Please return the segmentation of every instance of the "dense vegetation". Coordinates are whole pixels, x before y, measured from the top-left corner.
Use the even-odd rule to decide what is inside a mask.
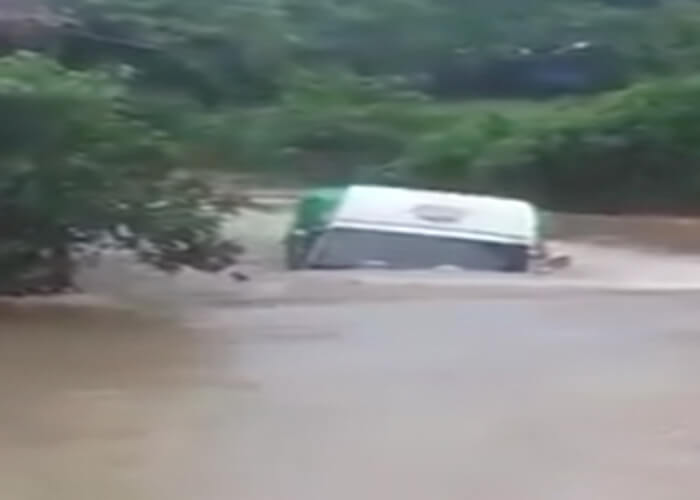
[[[695,210],[691,151],[675,142],[693,119],[668,115],[693,111],[658,98],[659,115],[639,104],[653,94],[693,97],[693,74],[700,69],[700,1],[692,0],[328,0],[55,0],[76,22],[52,52],[67,66],[83,68],[119,64],[132,68],[131,99],[145,121],[169,132],[197,166],[267,173],[276,177],[322,181],[377,180],[523,193],[560,208],[595,210]],[[639,119],[654,143],[645,142],[633,124]],[[645,166],[650,162],[666,164],[666,168]]]
[[[216,240],[217,210],[224,200],[201,180],[208,171],[244,172],[288,182],[374,181],[522,195],[557,209],[600,211],[700,211],[700,185],[700,124],[700,0],[299,0],[1,0],[0,5],[0,106],[6,118],[0,129],[0,274],[11,289],[41,262],[60,287],[69,281],[71,252],[82,245],[98,243],[137,250],[146,260],[169,270],[185,264],[212,270],[231,264],[234,245]]]

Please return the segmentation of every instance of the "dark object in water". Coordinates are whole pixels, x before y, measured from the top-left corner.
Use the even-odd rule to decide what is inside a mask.
[[[547,266],[553,269],[562,269],[570,267],[572,263],[571,257],[567,255],[556,256],[551,258],[547,260]]]
[[[558,255],[551,257],[547,257],[535,260],[533,270],[537,274],[547,274],[568,268],[572,266],[573,260],[570,255]]]
[[[237,271],[232,271],[229,275],[234,281],[241,282],[247,282],[251,281],[251,278],[247,275],[241,272]]]

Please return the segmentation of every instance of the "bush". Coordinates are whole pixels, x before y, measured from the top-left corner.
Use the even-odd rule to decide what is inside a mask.
[[[599,212],[700,212],[700,111],[700,77],[675,81],[658,81],[637,85],[627,90],[605,94],[597,97],[559,102],[553,105],[541,105],[531,113],[515,113],[501,110],[468,117],[449,129],[422,135],[393,166],[405,184],[523,196],[556,209]]]
[[[618,212],[624,211],[645,212],[695,212],[700,210],[700,146],[696,140],[700,131],[700,78],[691,78],[684,80],[647,83],[588,102],[588,109],[583,113],[573,111],[567,122],[552,124],[532,133],[520,164],[494,165],[495,169],[508,168],[522,182],[536,186],[538,198],[555,207],[576,210]]]
[[[260,176],[273,176],[281,179],[315,181],[353,181],[371,175],[399,157],[416,136],[454,119],[447,114],[432,107],[428,99],[419,94],[400,90],[397,82],[358,77],[342,71],[328,71],[316,73],[300,72],[292,74],[279,102],[262,107],[230,107],[208,112],[204,110],[187,115],[187,123],[176,132],[177,139],[198,161],[215,169],[250,172]]]

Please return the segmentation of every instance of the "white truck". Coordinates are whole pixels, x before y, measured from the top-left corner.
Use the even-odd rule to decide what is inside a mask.
[[[287,240],[288,260],[293,269],[327,269],[378,268],[395,269],[428,269],[448,266],[457,268],[509,272],[524,272],[529,269],[531,258],[541,247],[538,212],[532,204],[519,200],[487,196],[376,186],[352,186],[344,189],[324,190],[325,201],[315,205],[318,209],[310,215],[316,222],[314,228],[304,224],[299,215]]]

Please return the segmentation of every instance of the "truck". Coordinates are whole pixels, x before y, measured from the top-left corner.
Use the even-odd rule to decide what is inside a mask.
[[[430,269],[442,267],[515,273],[528,271],[533,257],[544,249],[540,214],[532,204],[522,200],[500,197],[370,185],[315,189],[305,194],[298,204],[294,220],[285,240],[287,267],[292,270],[377,268],[386,269]]]

